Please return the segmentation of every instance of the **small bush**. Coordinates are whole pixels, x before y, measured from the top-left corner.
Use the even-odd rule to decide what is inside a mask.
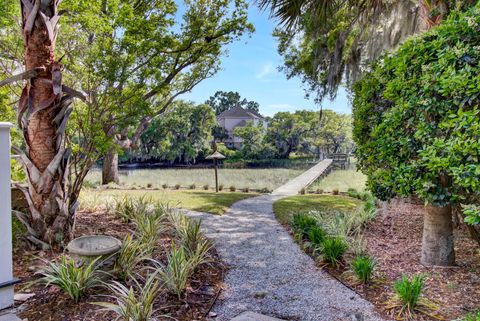
[[[405,312],[409,313],[413,313],[416,306],[421,297],[424,285],[424,277],[420,275],[413,276],[411,280],[404,274],[401,279],[395,281],[393,288],[396,295],[398,299],[402,305],[401,309],[401,313]]]
[[[204,185],[203,186],[204,191],[205,190],[209,190],[209,186],[210,185],[206,184]]]
[[[177,226],[177,234],[179,238],[180,245],[184,248],[187,258],[191,263],[193,271],[199,265],[207,262],[207,254],[212,246],[211,242],[205,238],[201,231],[201,222],[190,218],[186,218],[181,225]]]
[[[109,211],[118,217],[125,223],[129,223],[133,221],[135,217],[144,215],[147,211],[151,203],[151,199],[144,196],[136,198],[126,196],[122,198],[115,200],[113,206],[109,205]]]
[[[153,186],[153,184],[152,183],[148,183],[147,186],[147,188],[152,188]]]
[[[189,189],[193,190],[196,189],[196,185],[195,184],[191,184],[189,187]]]
[[[313,217],[305,213],[294,214],[292,221],[292,227],[296,233],[300,235],[304,239],[308,234],[311,229],[318,226],[318,224],[317,220]]]
[[[347,193],[346,191],[347,196],[354,198],[360,198],[360,195],[358,191],[354,188],[348,188]]]
[[[306,193],[306,188],[302,188],[299,192],[301,195],[305,195]]]
[[[159,268],[158,272],[160,278],[163,282],[166,288],[173,293],[177,295],[180,299],[183,293],[186,288],[188,280],[193,270],[191,262],[188,259],[184,248],[180,247],[176,248],[174,243],[172,241],[172,247],[170,252],[167,258],[167,265],[163,267]]]
[[[335,267],[339,266],[343,257],[343,256],[348,249],[348,245],[346,241],[342,238],[338,237],[326,237],[323,242],[322,247],[322,252],[323,260],[327,263]]]
[[[224,185],[220,184],[218,187],[219,191],[222,191],[224,189]]]
[[[373,271],[376,265],[374,259],[368,256],[364,255],[357,255],[351,264],[351,268],[358,280],[365,284],[369,282],[370,281],[372,277]]]
[[[174,189],[177,190],[179,190],[181,186],[180,184],[176,184],[175,186],[174,184]]]
[[[234,186],[230,186],[229,188],[231,192],[235,192],[236,191],[236,187]]]
[[[85,296],[86,292],[90,289],[97,287],[101,284],[101,273],[97,268],[97,263],[99,259],[93,260],[89,263],[79,267],[77,267],[73,259],[69,258],[62,254],[58,262],[45,261],[48,265],[35,274],[39,274],[42,277],[35,282],[36,283],[44,284],[46,286],[52,285],[56,286],[65,292],[77,304],[81,298]]]
[[[162,184],[162,188],[165,189],[169,188],[168,187],[168,184]]]
[[[143,287],[137,279],[132,278],[134,286],[128,288],[124,285],[115,281],[107,285],[108,289],[112,292],[113,295],[108,296],[117,303],[105,302],[95,302],[95,304],[103,307],[103,310],[111,311],[118,315],[122,320],[137,321],[150,321],[154,312],[154,303],[162,289],[158,280],[156,274],[152,274],[147,277]]]
[[[335,195],[339,195],[339,189],[338,188],[334,188],[332,191],[332,194]]]
[[[135,273],[135,268],[143,261],[148,259],[151,249],[146,248],[140,241],[133,240],[132,236],[128,235],[122,242],[122,246],[119,252],[115,263],[114,270],[118,278],[124,281],[128,279],[133,277]]]
[[[243,190],[244,193],[249,193],[250,189],[249,187],[245,187]]]
[[[316,194],[323,194],[324,192],[324,190],[320,188],[319,187],[316,191]]]
[[[268,194],[272,192],[271,190],[266,187],[265,187],[261,189],[260,192],[261,193]]]
[[[321,247],[326,236],[326,234],[324,230],[319,226],[315,226],[310,229],[308,233],[308,238],[311,243],[317,248],[321,248]]]

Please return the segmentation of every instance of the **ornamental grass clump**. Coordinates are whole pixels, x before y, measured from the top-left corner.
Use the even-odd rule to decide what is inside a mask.
[[[193,271],[192,262],[188,260],[187,255],[183,247],[176,247],[172,241],[172,246],[170,252],[167,257],[167,264],[164,266],[162,266],[157,270],[160,278],[167,290],[175,294],[180,299],[185,290],[190,276]]]
[[[191,184],[189,187],[189,189],[193,190],[196,189],[196,185],[195,184]]]
[[[35,283],[44,284],[46,287],[52,285],[57,287],[64,291],[75,303],[79,302],[81,298],[85,296],[88,290],[100,286],[102,281],[102,274],[106,275],[99,270],[98,269],[98,264],[99,258],[81,266],[77,266],[74,260],[64,255],[63,254],[57,262],[44,261],[48,264],[35,274],[42,276]]]
[[[151,254],[154,250],[160,234],[166,230],[166,227],[164,223],[163,216],[159,216],[153,215],[149,213],[145,213],[144,215],[140,215],[134,218],[134,222],[136,226],[136,233],[138,234],[138,238],[141,243]]]
[[[372,257],[365,255],[357,255],[351,263],[351,269],[355,275],[358,280],[364,284],[368,283],[372,278],[373,272],[376,264],[374,259]]]
[[[231,192],[235,192],[236,191],[236,187],[234,186],[230,186],[229,188]]]
[[[151,203],[151,199],[147,198],[146,196],[142,196],[137,198],[133,198],[128,196],[123,197],[123,198],[115,200],[113,206],[110,206],[109,211],[118,217],[125,223],[129,223],[133,221],[136,216],[144,215],[147,211]]]
[[[154,308],[154,302],[162,290],[160,282],[156,274],[154,272],[148,276],[143,285],[134,277],[131,278],[131,286],[128,287],[119,282],[114,281],[106,286],[112,294],[107,296],[112,299],[115,303],[107,302],[95,302],[94,304],[101,306],[104,310],[113,312],[119,317],[115,320],[121,319],[131,321],[148,321],[153,320],[152,318],[155,311]]]
[[[317,219],[306,213],[298,213],[293,215],[293,217],[291,225],[296,235],[297,234],[302,239],[308,236],[309,231],[313,228],[319,225],[318,224]]]
[[[348,243],[344,239],[340,237],[335,237],[329,236],[324,239],[321,250],[322,254],[323,261],[334,267],[338,267],[341,263],[343,256],[348,249]]]
[[[152,249],[142,243],[138,240],[134,240],[130,234],[123,240],[122,245],[115,262],[114,269],[115,275],[121,280],[126,281],[126,280],[134,277],[137,266],[142,262],[149,259]]]
[[[209,186],[210,185],[206,184],[204,185],[203,186],[204,191],[205,190],[209,190]]]
[[[404,274],[401,279],[397,280],[393,285],[393,289],[395,293],[394,297],[387,302],[387,309],[398,309],[397,319],[414,319],[414,313],[417,312],[424,314],[432,318],[439,319],[444,319],[435,313],[439,308],[436,304],[427,298],[423,297],[423,293],[425,278],[423,275],[415,275],[410,279]]]
[[[326,234],[324,230],[319,226],[314,226],[309,230],[308,235],[308,239],[309,241],[315,248],[320,249],[326,237]]]

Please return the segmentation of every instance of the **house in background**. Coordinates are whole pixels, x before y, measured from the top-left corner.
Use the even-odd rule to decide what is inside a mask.
[[[253,122],[254,125],[263,124],[261,125],[266,126],[266,121],[264,117],[258,113],[252,110],[245,109],[240,106],[237,106],[229,110],[223,112],[217,116],[217,122],[220,127],[224,129],[228,137],[222,140],[228,148],[241,148],[242,143],[242,139],[233,135],[234,129],[238,127],[246,126],[249,122]]]

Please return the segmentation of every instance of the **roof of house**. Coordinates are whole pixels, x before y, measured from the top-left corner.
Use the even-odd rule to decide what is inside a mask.
[[[252,110],[248,110],[241,107],[241,106],[237,105],[237,106],[231,109],[227,110],[223,112],[218,115],[218,118],[227,118],[231,117],[234,118],[239,117],[243,117],[254,118],[263,119],[264,117],[257,112]]]

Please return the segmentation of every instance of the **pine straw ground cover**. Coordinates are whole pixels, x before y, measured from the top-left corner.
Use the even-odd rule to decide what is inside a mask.
[[[29,292],[36,295],[21,305],[16,302],[19,317],[24,320],[35,321],[85,321],[89,320],[102,321],[113,320],[117,317],[111,312],[100,311],[100,307],[90,304],[90,302],[101,301],[110,301],[104,297],[96,296],[100,294],[109,294],[107,290],[102,288],[91,291],[87,297],[81,299],[76,305],[69,297],[56,287],[45,287],[41,285],[25,290],[25,283],[36,279],[35,272],[44,264],[38,257],[52,261],[57,259],[62,253],[57,251],[32,251],[27,249],[19,243],[14,250],[14,275],[22,279],[23,283],[15,287],[17,292]],[[218,258],[215,249],[211,249],[209,255],[212,261],[199,267],[189,280],[185,295],[179,300],[175,294],[161,293],[154,304],[156,308],[161,307],[157,314],[169,315],[177,320],[204,320],[221,289],[225,268]],[[136,228],[132,223],[124,223],[114,215],[104,210],[93,212],[79,212],[76,223],[75,236],[98,234],[110,235],[122,239]],[[171,245],[171,237],[162,236],[158,241],[152,257],[157,261],[164,262]],[[172,320],[174,319],[161,317],[156,320]]]
[[[369,223],[363,231],[363,245],[365,253],[376,260],[372,281],[364,285],[354,278],[350,269],[350,265],[355,256],[354,250],[358,250],[359,245],[350,243],[350,247],[339,266],[335,267],[325,264],[313,250],[305,242],[300,246],[317,261],[317,266],[329,272],[330,275],[346,285],[374,304],[378,312],[388,319],[395,319],[398,310],[387,309],[387,303],[394,296],[393,283],[404,275],[425,275],[424,297],[435,303],[440,309],[434,312],[443,320],[461,320],[469,312],[480,310],[480,250],[478,244],[468,237],[467,230],[455,229],[455,245],[457,266],[449,268],[433,267],[423,267],[420,262],[423,222],[423,206],[408,203],[398,199],[388,203],[380,202],[375,219]],[[355,204],[360,205],[354,199],[344,196],[314,195],[302,195],[283,199],[274,204],[274,210],[280,222],[286,226],[294,237],[298,240],[287,219],[296,213],[303,213],[313,210],[325,211],[330,206],[334,213],[344,212],[355,213]],[[435,319],[416,312],[413,320],[435,320]],[[298,204],[305,204],[300,210]],[[332,207],[332,201],[337,204]],[[351,207],[344,207],[347,203]]]

